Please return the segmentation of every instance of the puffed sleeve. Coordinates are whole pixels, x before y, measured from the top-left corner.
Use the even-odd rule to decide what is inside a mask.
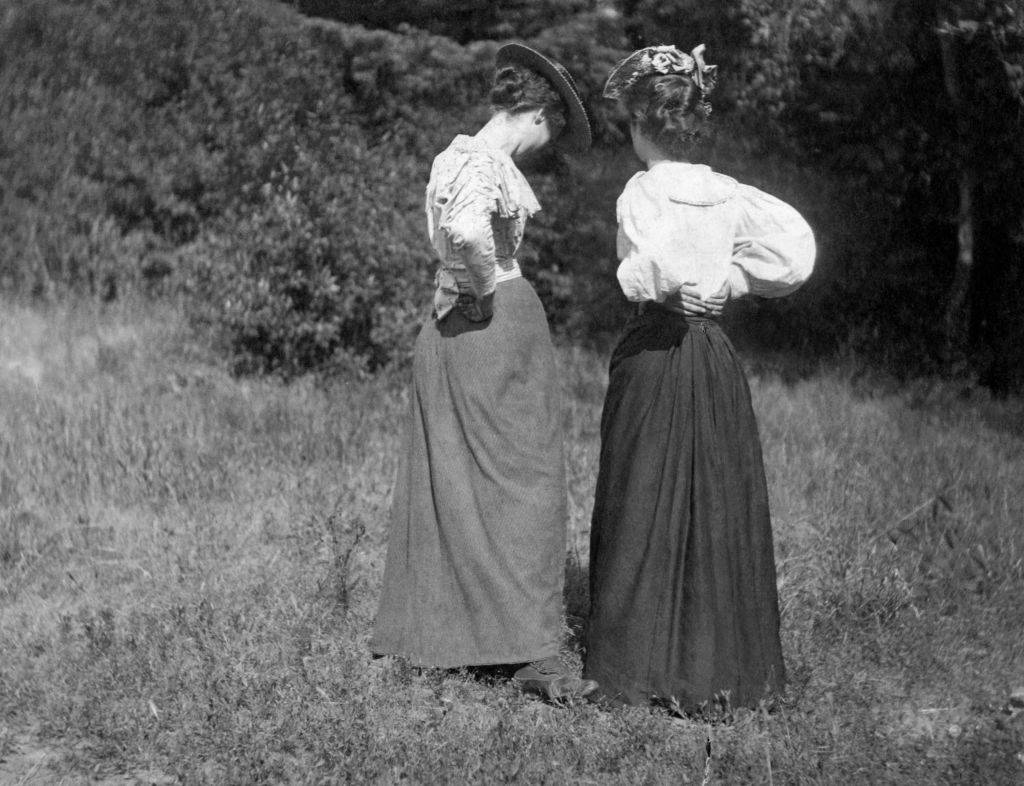
[[[651,300],[659,301],[664,299],[664,287],[659,275],[660,267],[652,263],[658,255],[653,239],[658,234],[653,231],[659,220],[656,206],[645,199],[636,184],[638,179],[635,175],[626,185],[617,202],[616,208],[618,228],[617,235],[617,255],[620,261],[617,277],[621,288],[628,300],[635,302]]]
[[[459,168],[442,192],[435,195],[440,211],[437,228],[447,236],[449,246],[454,256],[465,269],[473,295],[479,301],[495,291],[495,244],[491,220],[492,213],[502,213],[508,203],[487,159],[479,160],[468,158],[460,163]]]
[[[808,279],[813,269],[816,251],[814,236],[810,226],[796,210],[786,203],[751,186],[741,185],[738,190],[739,213],[729,277],[732,296],[740,296],[748,293],[765,297],[780,297],[795,291]]]

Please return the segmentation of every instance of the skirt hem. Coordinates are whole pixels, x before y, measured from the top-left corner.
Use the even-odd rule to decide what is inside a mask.
[[[398,657],[408,661],[410,666],[421,668],[430,668],[451,669],[465,667],[506,665],[529,663],[560,655],[560,651],[556,649],[539,655],[522,656],[518,655],[498,657],[492,656],[469,660],[459,659],[452,661],[447,660],[440,662],[419,658],[407,652],[386,650],[386,648],[370,647],[371,656],[378,657]]]

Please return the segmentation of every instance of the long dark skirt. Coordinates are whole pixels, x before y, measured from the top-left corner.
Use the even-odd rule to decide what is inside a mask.
[[[663,310],[649,309],[632,319],[613,354],[602,422],[600,465],[592,524],[590,563],[591,606],[585,676],[597,680],[608,698],[632,704],[674,700],[687,711],[726,697],[732,706],[752,705],[782,686],[785,678],[779,635],[779,616],[768,500],[760,443],[747,381],[730,342],[715,321],[686,319]]]
[[[407,443],[395,487],[383,589],[371,645],[373,653],[402,655],[415,665],[446,667],[527,662],[558,654],[561,636],[567,507],[560,394],[554,355],[543,307],[529,283],[520,278],[498,283],[491,320],[474,324],[454,311],[439,323],[431,320],[422,327],[415,349]]]

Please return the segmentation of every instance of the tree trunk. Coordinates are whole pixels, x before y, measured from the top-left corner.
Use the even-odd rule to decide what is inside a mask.
[[[944,353],[947,364],[954,367],[965,360],[968,342],[970,319],[969,290],[974,266],[974,192],[976,185],[976,176],[970,164],[962,164],[959,180],[959,207],[957,221],[958,252],[952,282],[948,292],[944,320]]]
[[[952,35],[940,33],[939,38],[945,87],[956,117],[959,154],[959,202],[957,218],[958,252],[952,282],[947,295],[943,324],[944,334],[944,360],[949,371],[959,370],[966,363],[970,320],[969,290],[974,264],[974,195],[977,179],[974,168],[968,115],[969,109],[961,88],[961,75],[958,66],[957,43]],[[943,21],[941,10],[939,16],[940,28]]]

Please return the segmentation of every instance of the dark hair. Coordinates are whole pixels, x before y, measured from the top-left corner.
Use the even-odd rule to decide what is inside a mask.
[[[540,108],[545,109],[548,120],[553,136],[557,136],[567,124],[565,103],[562,98],[548,80],[538,73],[523,66],[513,64],[501,67],[495,73],[494,84],[490,94],[490,102],[493,112],[504,111],[515,113]]]
[[[684,159],[703,152],[711,137],[710,116],[710,105],[704,101],[700,88],[690,76],[679,74],[651,75],[641,79],[629,89],[624,98],[631,120],[638,123],[643,134],[665,153],[676,159]]]

